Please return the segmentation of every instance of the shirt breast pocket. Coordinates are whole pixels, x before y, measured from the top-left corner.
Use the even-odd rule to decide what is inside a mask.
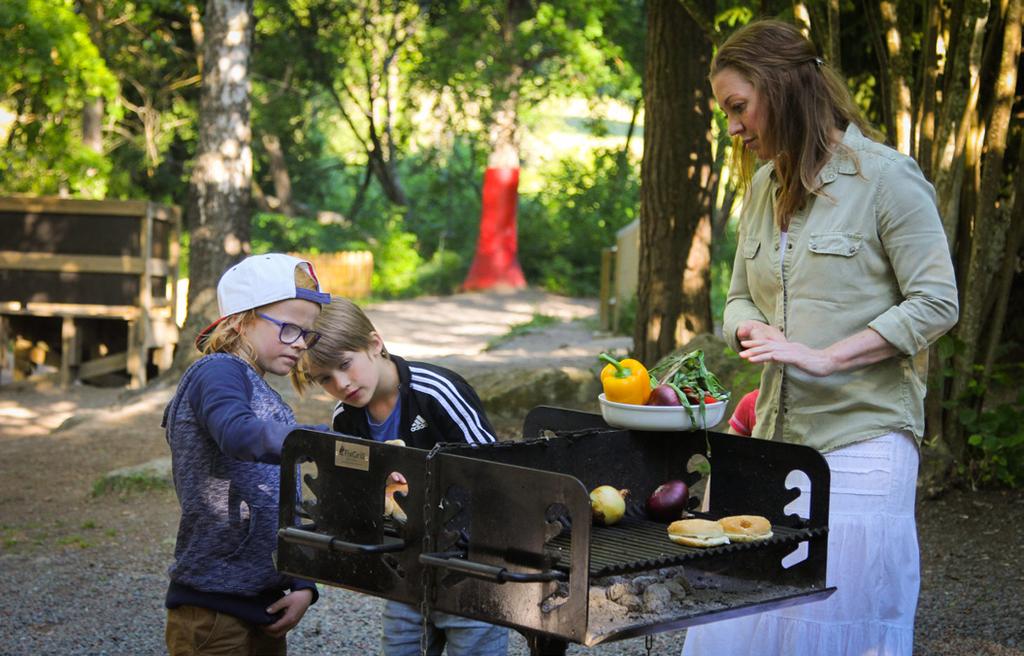
[[[860,251],[864,240],[862,234],[849,232],[819,232],[810,234],[808,242],[808,248],[813,253],[821,255],[830,255],[848,258],[853,257]]]
[[[750,260],[755,258],[760,247],[760,240],[756,239],[746,239],[743,245],[743,254],[746,259]]]

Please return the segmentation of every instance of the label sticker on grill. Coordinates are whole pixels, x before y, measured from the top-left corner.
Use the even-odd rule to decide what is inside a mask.
[[[369,471],[369,460],[370,450],[368,446],[361,445],[342,442],[336,442],[335,466],[364,471]]]

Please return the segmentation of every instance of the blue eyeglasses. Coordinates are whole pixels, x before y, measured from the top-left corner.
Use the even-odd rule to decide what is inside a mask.
[[[277,320],[263,313],[257,313],[258,316],[280,327],[279,336],[279,340],[285,344],[292,344],[301,338],[304,340],[306,348],[311,348],[321,339],[321,334],[312,330],[306,330],[295,324]]]

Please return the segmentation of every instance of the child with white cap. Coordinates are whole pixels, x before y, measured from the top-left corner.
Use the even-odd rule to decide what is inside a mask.
[[[164,414],[163,424],[171,451],[174,482],[182,513],[165,604],[168,609],[166,640],[170,655],[200,653],[287,654],[286,633],[295,626],[318,596],[314,583],[278,574],[272,556],[276,543],[280,474],[280,454],[285,436],[297,426],[292,410],[264,379],[265,374],[287,375],[320,336],[311,329],[322,305],[330,302],[330,295],[321,291],[311,263],[281,253],[251,256],[223,273],[217,288],[220,318],[202,331],[195,344],[203,354],[184,374]]]

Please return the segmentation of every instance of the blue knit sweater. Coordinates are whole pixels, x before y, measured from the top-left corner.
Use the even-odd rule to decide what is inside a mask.
[[[311,588],[317,598],[314,584],[277,573],[272,556],[276,546],[280,476],[280,453],[285,436],[296,427],[294,414],[281,397],[243,360],[231,354],[218,353],[202,357],[186,371],[164,414],[163,424],[171,451],[174,483],[182,513],[170,572],[171,584],[166,602],[168,609],[182,605],[196,605],[224,612],[261,625],[275,620],[262,610],[289,589]]]

